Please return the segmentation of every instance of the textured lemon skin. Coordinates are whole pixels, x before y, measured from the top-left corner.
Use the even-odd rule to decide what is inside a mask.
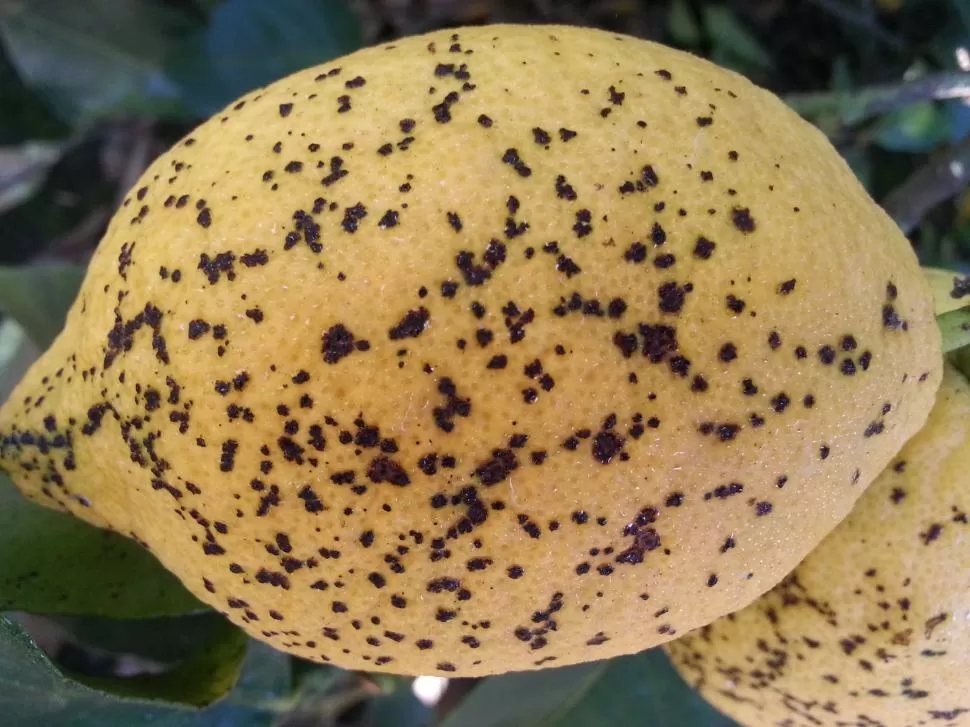
[[[970,385],[962,374],[949,366],[927,423],[874,482],[848,516],[786,580],[745,609],[667,645],[676,667],[710,702],[743,725],[904,727],[970,724],[970,466]]]
[[[743,606],[778,582],[843,518],[866,486],[924,421],[942,373],[932,300],[907,241],[869,198],[822,135],[745,79],[688,55],[629,37],[565,27],[498,26],[434,33],[359,52],[252,93],[205,123],[151,166],[109,226],[63,333],[0,412],[1,461],[27,496],[141,540],[195,592],[258,638],[305,658],[373,670],[474,675],[568,664],[646,649]]]

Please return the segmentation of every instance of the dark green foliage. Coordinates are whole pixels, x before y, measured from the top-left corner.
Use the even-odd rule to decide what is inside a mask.
[[[186,105],[197,116],[209,116],[246,92],[296,71],[348,53],[360,47],[362,40],[359,24],[346,5],[338,0],[274,0],[271,4],[260,0],[227,0],[215,7],[208,25],[194,33],[171,56],[168,70],[171,77],[179,87]]]
[[[134,618],[176,614],[199,610],[203,607],[150,555],[134,542],[116,534],[94,528],[74,518],[28,502],[15,491],[5,475],[0,474],[0,582],[0,611],[19,610],[35,613],[59,613]]]
[[[236,628],[225,625],[214,630],[183,663],[161,674],[131,678],[83,678],[79,681],[67,677],[38,648],[25,629],[14,621],[0,616],[0,701],[6,726],[13,727],[32,727],[43,724],[48,727],[206,727],[212,725],[231,725],[241,727],[261,727],[270,725],[279,699],[289,690],[288,660],[261,646],[253,646],[246,660],[247,641]],[[220,703],[198,711],[201,707],[221,698]]]
[[[650,727],[684,726],[697,727],[728,727],[735,724],[698,699],[674,671],[662,651],[655,649],[636,655],[557,669],[493,677],[475,688],[468,697],[443,723],[443,727],[517,727],[521,725],[540,727],[595,727],[605,725],[635,724]]]
[[[37,264],[24,267],[0,266],[0,312],[17,320],[38,347],[45,348],[51,343],[62,328],[68,310],[83,279],[84,266],[54,262],[50,264]]]

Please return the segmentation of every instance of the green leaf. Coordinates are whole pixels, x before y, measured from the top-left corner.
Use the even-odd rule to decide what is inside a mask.
[[[348,53],[360,47],[362,38],[359,22],[346,3],[339,0],[226,0],[214,9],[209,27],[188,41],[171,60],[168,74],[180,87],[186,101],[195,113],[203,117],[211,115],[245,93],[294,72]]]
[[[702,23],[707,34],[714,46],[713,56],[719,56],[729,61],[737,61],[733,65],[740,64],[742,70],[747,69],[758,71],[767,71],[772,69],[774,64],[770,55],[756,38],[738,19],[733,10],[724,5],[705,4],[702,9]]]
[[[943,349],[944,353],[953,352],[962,347],[970,345],[970,305],[939,315],[936,320],[942,335]]]
[[[840,55],[833,61],[832,74],[830,84],[833,91],[841,93],[851,93],[854,86],[853,73],[852,67],[848,57],[844,55]]]
[[[970,347],[964,347],[954,351],[947,355],[948,360],[970,380]]]
[[[32,196],[44,181],[51,166],[60,159],[64,144],[48,142],[29,142],[18,147],[0,147],[0,214],[6,212]]]
[[[954,143],[958,142],[970,135],[970,106],[968,106],[965,99],[955,99],[941,103],[942,110],[945,117],[948,133],[948,140]]]
[[[10,60],[4,45],[0,41],[0,95],[3,99],[3,112],[0,116],[0,145],[14,145],[30,140],[50,139],[54,140],[62,138],[70,131],[51,111],[39,96],[25,85]]]
[[[19,494],[4,474],[0,473],[0,611],[19,610],[31,612],[105,616],[120,618],[143,618],[196,612],[205,608],[151,555],[133,542],[115,533],[95,528],[71,516],[31,503]]]
[[[721,715],[703,701],[674,671],[662,650],[654,649],[635,655],[563,668],[512,674],[489,678],[476,688],[443,722],[442,727],[598,727],[602,725],[629,724],[632,716],[639,716],[643,727],[732,727],[734,723]]]
[[[251,640],[246,660],[239,680],[229,701],[269,710],[282,711],[293,689],[292,660],[289,655],[276,650],[264,643]]]
[[[66,639],[83,646],[88,651],[117,655],[134,655],[162,664],[171,664],[184,659],[211,633],[224,622],[224,618],[213,610],[180,616],[140,619],[124,619],[80,616],[51,616],[47,619],[66,631]]]
[[[295,659],[292,666],[292,674],[294,689],[302,695],[311,694],[321,694],[329,692],[338,684],[346,680],[350,672],[325,664],[321,664],[302,659]]]
[[[279,687],[288,677],[285,667],[263,649],[251,650],[244,665],[245,638],[226,622],[223,631],[213,635],[213,641],[201,646],[197,654],[168,673],[149,677],[110,680],[112,690],[127,689],[143,696],[122,697],[93,689],[67,677],[43,654],[23,628],[9,619],[0,617],[0,713],[5,727],[201,727],[270,727],[282,693]],[[196,701],[209,701],[223,695],[238,675],[241,666],[243,671],[236,688],[221,701],[201,710],[180,703],[159,701],[159,698],[191,698]],[[156,680],[150,692],[146,686],[148,680]],[[132,682],[128,687],[119,687],[121,682]],[[145,699],[148,692],[157,698]]]
[[[932,101],[924,101],[893,111],[874,124],[874,142],[887,150],[913,153],[929,151],[949,140],[950,134],[949,120],[941,108]]]
[[[163,74],[163,63],[174,44],[188,29],[186,19],[152,0],[84,0],[30,0],[26,2],[5,2],[0,5],[0,34],[11,58],[25,82],[44,96],[53,109],[63,120],[75,124],[85,123],[100,115],[123,108],[134,99],[154,96],[171,97],[176,91]]]
[[[695,47],[701,42],[701,31],[693,11],[688,0],[672,0],[667,17],[667,30],[672,40],[679,45],[687,47]]]
[[[360,719],[360,727],[427,727],[433,723],[435,718],[433,710],[423,704],[414,694],[409,681],[401,684],[392,693],[374,698],[369,701]]]
[[[191,655],[171,670],[156,674],[147,674],[124,678],[91,677],[84,675],[74,675],[74,679],[94,689],[130,699],[163,701],[200,707],[210,704],[225,695],[236,684],[249,640],[242,631],[223,618],[214,621],[205,637],[199,639]]]
[[[0,321],[0,403],[5,400],[39,353],[35,346],[31,343],[24,330],[16,321],[8,317]]]
[[[42,348],[49,346],[63,326],[66,315],[76,296],[86,269],[79,265],[61,263],[24,266],[0,266],[0,312],[10,315],[21,324],[35,343]]]

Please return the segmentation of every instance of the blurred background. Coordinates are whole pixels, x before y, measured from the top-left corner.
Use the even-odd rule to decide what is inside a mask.
[[[0,400],[58,329],[90,256],[116,206],[152,159],[199,122],[244,92],[297,70],[378,42],[442,27],[497,22],[561,23],[602,27],[663,42],[707,57],[774,91],[828,135],[872,194],[909,235],[923,263],[970,274],[970,0],[0,0]],[[562,727],[625,723],[695,727],[731,724],[694,699],[657,653],[487,683],[379,678],[309,665],[249,644],[212,613],[206,613],[133,546],[15,500],[0,482],[0,615],[0,657],[0,723],[5,725],[106,726],[311,725],[498,727],[505,724]],[[188,709],[224,695],[241,672],[243,677],[220,705],[196,713]]]

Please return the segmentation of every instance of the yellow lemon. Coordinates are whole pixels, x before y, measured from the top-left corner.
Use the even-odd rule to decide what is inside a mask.
[[[955,368],[949,366],[928,422],[875,481],[850,514],[787,579],[754,604],[667,646],[677,667],[711,703],[744,725],[830,726],[855,725],[964,725],[970,718],[970,572],[967,554],[970,501],[970,383]]]
[[[494,26],[441,31],[372,48],[281,80],[230,105],[153,163],[113,219],[62,334],[0,411],[0,462],[28,497],[140,540],[196,594],[258,638],[301,657],[351,668],[468,676],[573,663],[642,650],[738,609],[778,582],[844,517],[872,479],[926,419],[942,372],[930,292],[906,239],[871,200],[824,137],[764,90],[701,59],[645,41],[596,30],[549,26]]]

